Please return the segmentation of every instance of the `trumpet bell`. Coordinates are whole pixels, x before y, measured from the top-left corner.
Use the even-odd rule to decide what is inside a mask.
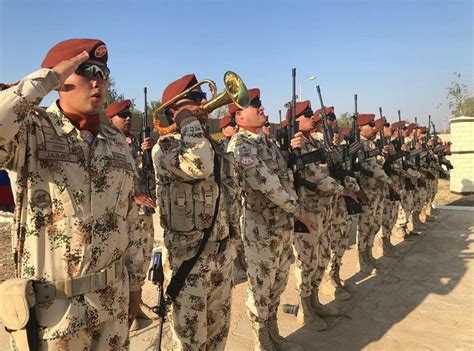
[[[224,76],[224,82],[225,90],[209,101],[202,106],[205,111],[210,112],[218,108],[227,104],[232,103],[236,104],[239,108],[243,109],[249,106],[250,102],[248,91],[244,83],[240,77],[235,73],[231,71],[227,71]]]

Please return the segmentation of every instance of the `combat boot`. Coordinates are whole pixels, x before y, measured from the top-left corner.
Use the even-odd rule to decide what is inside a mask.
[[[337,267],[337,271],[335,269],[329,273],[325,273],[322,284],[320,287],[321,293],[327,296],[329,296],[337,300],[343,301],[351,299],[351,294],[345,288],[341,283],[339,276],[339,267]]]
[[[406,226],[400,226],[396,228],[395,229],[394,235],[401,239],[402,239],[405,241],[411,241],[417,235],[411,234]]]
[[[344,315],[335,308],[332,308],[321,304],[319,300],[318,289],[314,289],[312,292],[311,299],[311,305],[312,309],[318,316],[327,317],[339,316]]]
[[[381,245],[383,254],[384,256],[389,257],[395,258],[400,256],[399,252],[397,251],[396,251],[395,247],[391,244],[390,239],[389,237],[382,237],[380,240]]]
[[[279,333],[278,325],[276,317],[274,318],[270,318],[268,322],[268,327],[270,335],[274,345],[277,350],[286,351],[286,350],[293,351],[303,351],[303,349],[300,345],[290,342],[286,338],[282,337]]]
[[[385,269],[385,264],[384,264],[373,257],[372,248],[373,247],[368,247],[367,252],[367,256],[366,256],[371,265],[377,269],[378,270],[382,270],[384,267]]]
[[[363,273],[370,275],[375,275],[378,273],[376,268],[373,267],[367,257],[367,248],[366,250],[358,252],[359,256],[359,260],[358,262],[359,266],[359,270]]]
[[[413,216],[413,231],[416,232],[422,232],[428,229],[426,225],[420,221],[419,214],[420,213],[414,213]]]
[[[317,331],[327,330],[327,323],[318,315],[314,311],[312,307],[312,299],[311,295],[306,297],[300,297],[301,307],[298,313],[297,318],[299,322],[303,324],[303,328],[310,330]]]
[[[257,331],[254,330],[254,334],[256,339],[256,343],[254,349],[254,351],[277,351],[274,344],[273,344],[268,327],[259,327]]]

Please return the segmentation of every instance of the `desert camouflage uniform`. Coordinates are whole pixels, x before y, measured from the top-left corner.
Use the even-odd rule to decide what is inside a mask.
[[[228,147],[228,151],[233,153],[236,160],[236,169],[241,183],[243,202],[243,210],[241,220],[241,224],[247,267],[248,287],[246,304],[253,329],[258,334],[260,329],[265,328],[270,319],[276,319],[277,310],[280,302],[280,296],[286,287],[290,266],[293,223],[293,214],[300,215],[301,211],[293,185],[292,176],[287,166],[287,162],[274,142],[263,135],[255,134],[246,130],[242,130],[233,136]]]
[[[150,265],[154,242],[154,238],[153,213],[147,213],[145,206],[138,205],[138,209],[139,224],[144,250],[144,273],[147,274]],[[135,161],[136,168],[138,172],[138,176],[135,181],[136,195],[152,193],[152,198],[155,198],[154,194],[156,186],[155,185],[155,177],[153,171],[149,178],[149,189],[146,189],[147,185],[142,176],[143,168],[143,154],[141,147],[137,138],[133,138],[127,137],[127,141],[129,144],[132,156]]]
[[[368,198],[369,202],[367,205],[363,205],[363,212],[360,214],[358,226],[358,247],[359,251],[363,251],[372,248],[375,237],[382,223],[383,201],[383,192],[379,189],[393,182],[377,161],[375,157],[365,158],[361,165],[362,169],[373,173],[373,176],[365,175],[363,171],[361,173],[361,186],[364,190]],[[375,148],[375,143],[361,136],[361,142],[365,152]]]
[[[427,174],[429,171],[429,165],[426,158],[420,158],[418,165],[420,174],[420,178],[414,193],[414,197],[413,216],[419,217],[420,214],[426,201],[428,192],[427,187]],[[425,186],[421,186],[421,182],[425,182]]]
[[[431,160],[428,160],[428,169],[431,175],[431,178],[435,178],[431,180],[428,176],[426,180],[427,188],[427,193],[426,200],[424,205],[425,213],[430,216],[432,208],[434,199],[435,199],[438,188],[439,170],[439,164],[437,160],[437,156],[435,156],[433,152],[429,149],[428,153]]]
[[[342,193],[343,187],[335,180],[327,174],[327,170],[323,172],[320,165],[316,163],[311,163],[306,166],[302,175],[304,179],[317,185],[317,192],[314,192],[301,185],[297,191],[300,201],[306,212],[312,215],[314,221],[317,225],[317,232],[298,232],[298,222],[295,226],[295,232],[293,244],[295,256],[295,272],[297,284],[297,288],[299,295],[303,297],[310,296],[313,290],[318,288],[330,258],[330,233],[331,201],[333,197]],[[305,153],[320,149],[321,146],[319,142],[311,137],[308,137],[302,149],[302,153]]]
[[[230,234],[237,255],[236,260],[239,260],[238,266],[244,269],[246,268],[244,250],[242,236],[240,226],[240,218],[242,213],[241,192],[236,176],[235,169],[235,160],[232,155],[227,152],[230,139],[224,137],[219,140],[218,144],[221,149],[226,155],[227,161],[225,165],[223,185],[227,190],[226,202],[228,213]]]
[[[190,115],[181,122],[181,132],[161,136],[152,151],[156,177],[157,197],[160,210],[161,225],[164,230],[164,246],[163,259],[166,287],[183,262],[195,256],[204,234],[204,229],[211,225],[218,197],[219,187],[214,178],[215,151],[205,135],[200,122]],[[235,253],[229,237],[229,220],[227,215],[225,187],[221,187],[218,214],[207,244],[185,281],[185,285],[172,304],[169,314],[173,327],[173,350],[224,350],[229,329],[231,303],[232,265]],[[222,175],[224,163],[220,161]]]
[[[8,170],[14,186],[16,205],[12,244],[17,278],[34,279],[37,302],[35,309],[41,349],[56,350],[87,349],[122,349],[128,342],[128,315],[129,291],[139,291],[143,283],[143,252],[137,218],[137,207],[133,201],[135,168],[123,134],[110,124],[101,124],[96,140],[89,140],[64,116],[55,101],[46,111],[38,106],[43,97],[59,86],[59,80],[52,69],[41,69],[25,78],[16,86],[0,93],[0,167]],[[115,274],[107,275],[107,287],[97,290],[86,288],[89,292],[68,298],[50,298],[38,284],[81,277],[100,271],[117,261]],[[78,290],[73,286],[73,294]]]
[[[400,200],[394,201],[390,200],[390,190],[388,186],[384,186],[383,190],[384,194],[383,205],[382,228],[382,238],[390,238],[392,234],[392,231],[396,224],[401,200],[404,196],[403,191],[402,179],[401,174],[403,172],[402,167],[401,159],[397,159],[399,160],[394,161],[392,167],[395,173],[389,175],[393,182],[399,186],[400,192]]]

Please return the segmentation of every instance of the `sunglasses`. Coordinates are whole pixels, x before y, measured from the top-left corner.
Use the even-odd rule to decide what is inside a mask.
[[[262,105],[261,101],[258,97],[254,99],[250,102],[250,106],[255,107],[253,108],[259,109]]]
[[[75,72],[76,74],[84,77],[90,79],[94,79],[99,76],[103,80],[108,80],[108,79],[110,75],[110,70],[108,67],[91,63],[83,63],[77,68]]]
[[[269,124],[268,122],[263,125],[265,127],[270,127],[270,122]]]
[[[129,111],[125,111],[120,113],[116,116],[123,119],[131,118],[132,116],[131,112]]]
[[[190,92],[184,95],[183,99],[188,99],[193,101],[199,103],[203,100],[207,98],[207,96],[205,92],[193,91]]]
[[[375,121],[372,121],[368,123],[369,126],[373,128],[374,126],[375,128]]]
[[[302,115],[307,118],[311,118],[313,116],[314,112],[313,113],[312,109],[308,108],[310,109],[305,109],[307,110],[303,111]]]

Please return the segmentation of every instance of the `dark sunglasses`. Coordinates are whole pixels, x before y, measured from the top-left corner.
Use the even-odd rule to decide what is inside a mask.
[[[263,125],[265,127],[270,127],[270,122],[269,124],[268,122]]]
[[[185,94],[183,98],[186,99],[192,100],[199,103],[203,100],[207,98],[206,92],[192,91],[186,94]]]
[[[371,127],[375,127],[375,121],[372,121],[367,124]]]
[[[258,97],[254,99],[250,102],[250,106],[255,107],[253,108],[259,109],[262,105],[261,101]]]
[[[83,63],[76,69],[75,73],[81,76],[85,77],[89,79],[94,79],[99,76],[103,80],[108,80],[108,79],[110,75],[110,71],[108,67],[91,63]]]
[[[124,119],[129,118],[133,117],[132,116],[132,115],[130,111],[125,111],[123,112],[122,112],[118,114],[117,113],[117,117]]]
[[[305,109],[307,110],[303,111],[302,115],[307,118],[311,118],[312,117],[314,113],[312,109],[308,108],[310,109]]]

